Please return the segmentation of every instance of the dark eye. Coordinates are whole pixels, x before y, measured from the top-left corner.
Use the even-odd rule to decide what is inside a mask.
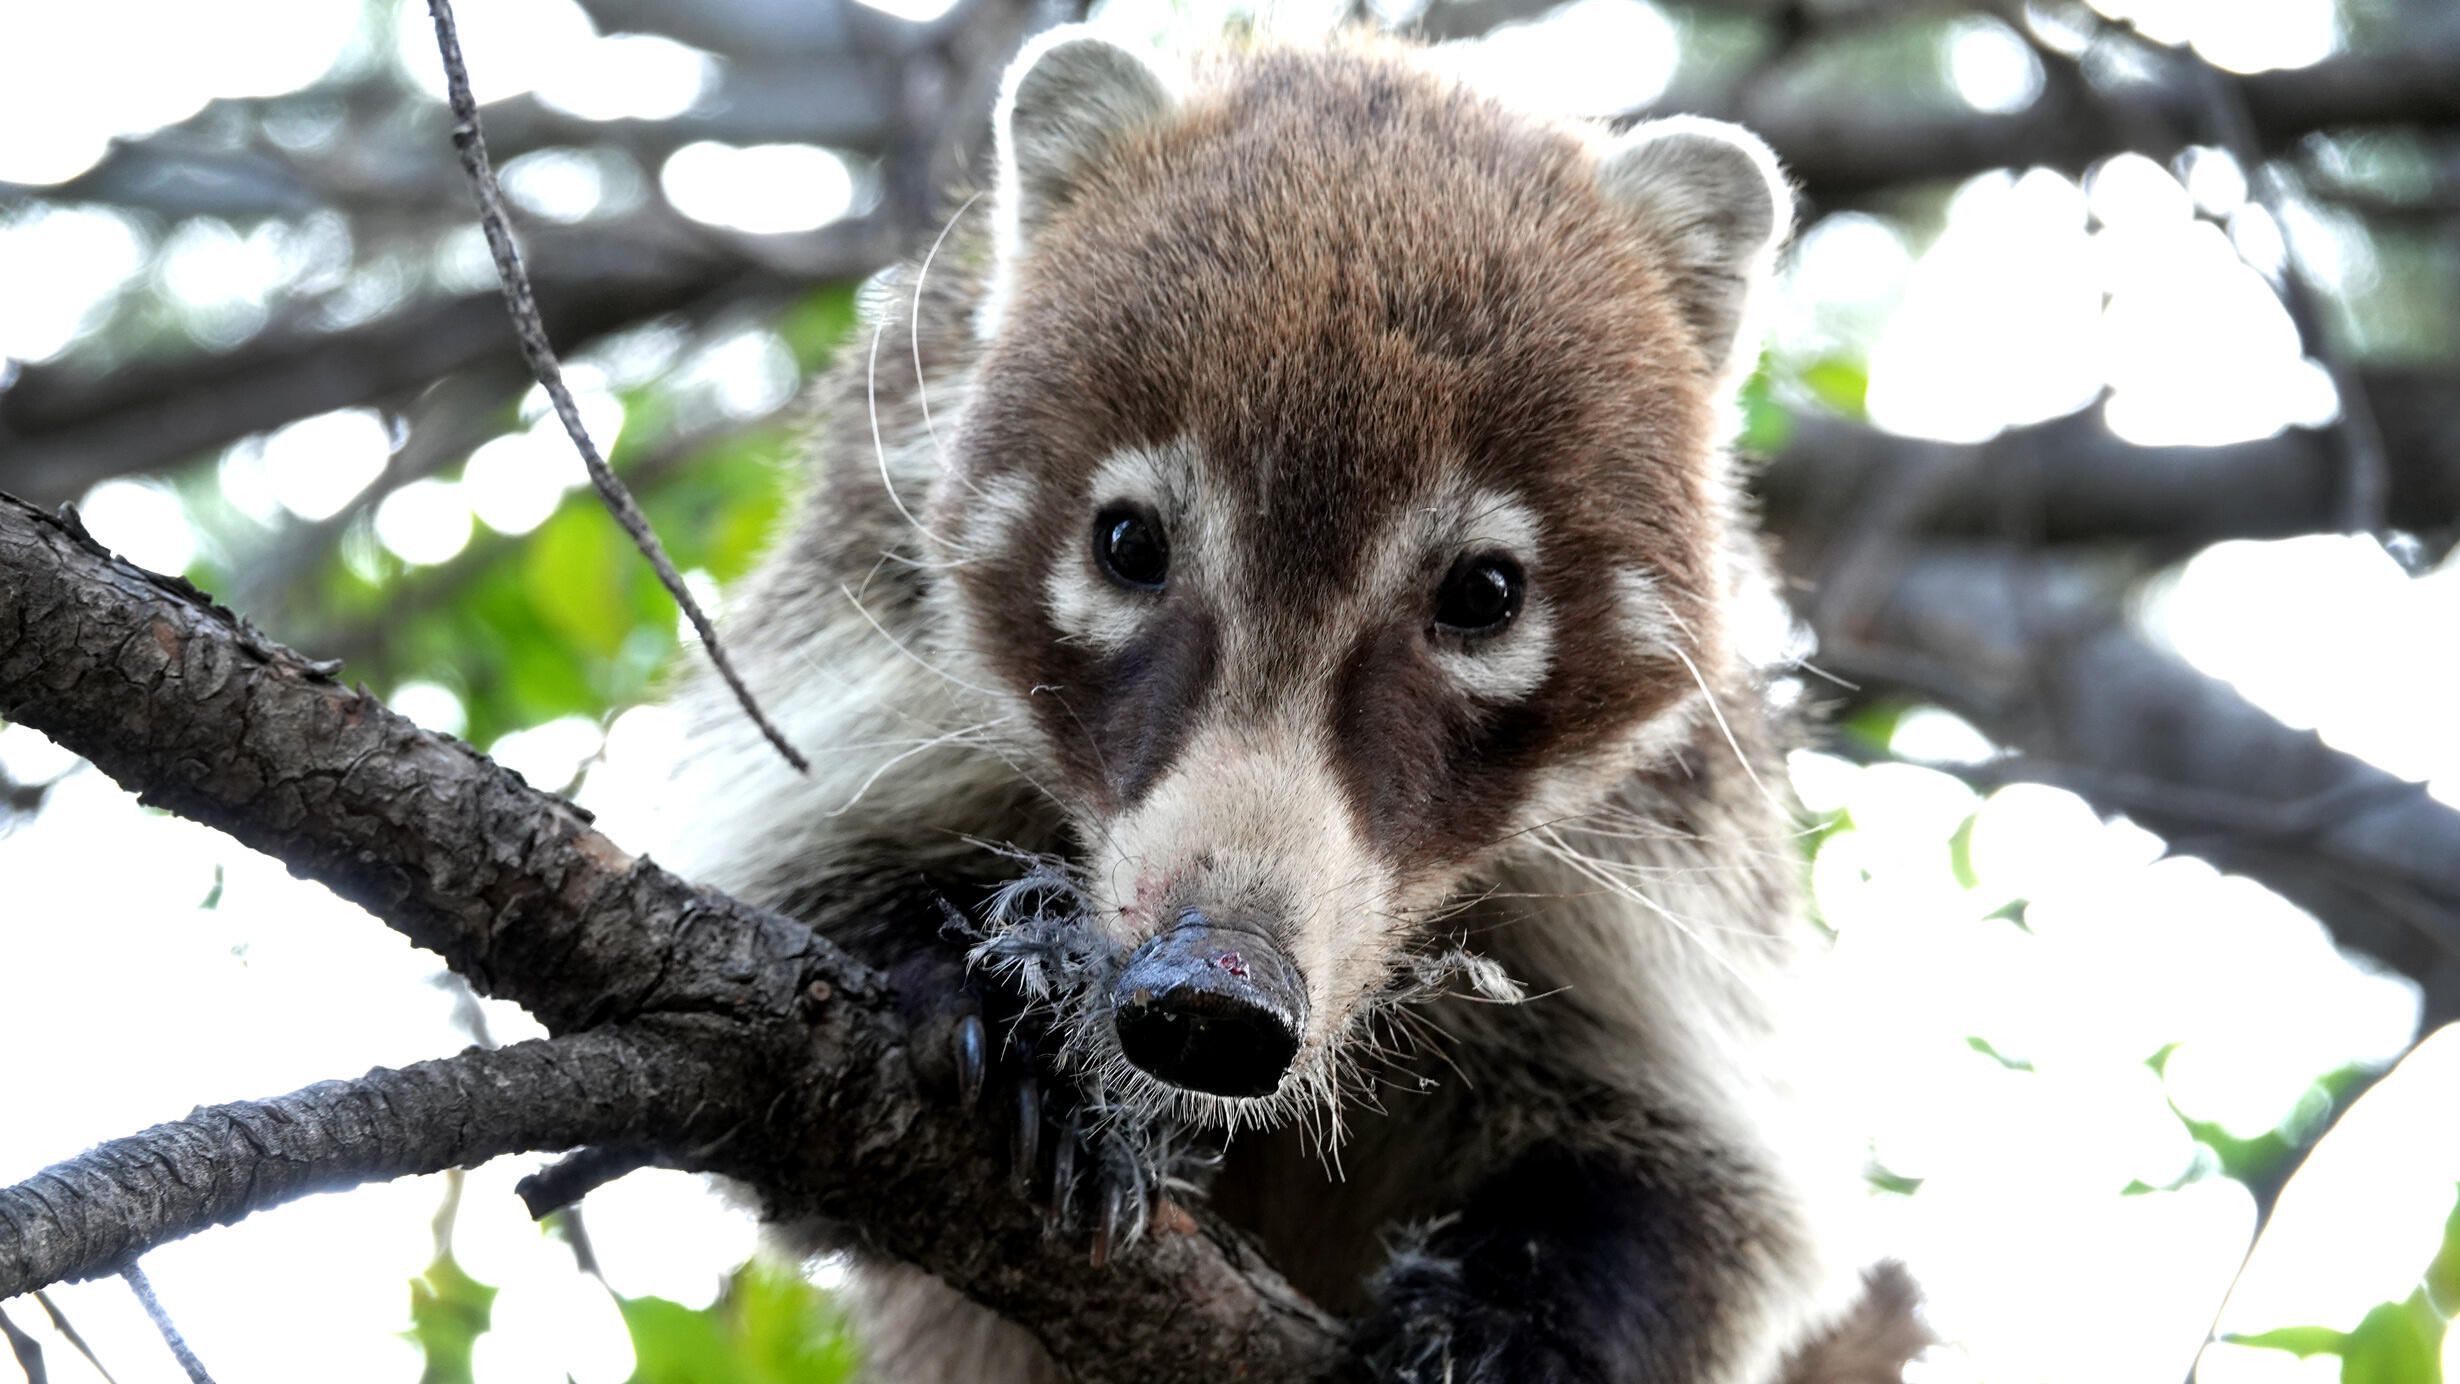
[[[1105,506],[1096,516],[1093,533],[1094,556],[1103,570],[1114,579],[1126,585],[1150,589],[1161,587],[1168,572],[1169,546],[1157,520],[1139,507],[1127,505]]]
[[[1513,558],[1499,554],[1464,555],[1449,570],[1438,593],[1435,615],[1436,624],[1449,632],[1474,635],[1496,633],[1514,617],[1523,602],[1523,573]]]

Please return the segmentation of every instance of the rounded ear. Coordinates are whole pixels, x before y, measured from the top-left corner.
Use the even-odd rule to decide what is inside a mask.
[[[1167,115],[1176,103],[1169,86],[1145,59],[1077,24],[1050,29],[1027,44],[1006,72],[994,122],[998,159],[998,210],[1002,258],[1012,258],[1029,245],[1056,211],[1066,205],[1085,175],[1120,138]]]
[[[1769,281],[1775,250],[1792,227],[1793,196],[1770,150],[1758,137],[1736,125],[1697,117],[1676,117],[1641,123],[1615,140],[1602,154],[1598,179],[1608,200],[1626,210],[1663,257],[1669,279],[1711,371],[1724,378],[1756,357],[1757,340],[1746,339],[1753,301]]]

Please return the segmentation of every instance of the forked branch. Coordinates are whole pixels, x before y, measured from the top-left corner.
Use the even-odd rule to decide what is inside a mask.
[[[827,1217],[1030,1326],[1076,1379],[1138,1381],[1225,1371],[1259,1381],[1320,1378],[1342,1358],[1342,1333],[1239,1241],[1193,1214],[1096,1272],[1079,1244],[1047,1234],[1042,1213],[1009,1192],[990,1130],[952,1099],[954,1080],[921,1056],[946,1051],[947,1032],[909,1027],[888,984],[799,924],[691,886],[597,834],[584,813],[448,738],[424,731],[257,632],[186,584],[115,560],[74,524],[0,495],[0,716],[39,728],[148,799],[278,856],[441,955],[481,990],[523,1002],[559,1036],[200,1114],[68,1161],[0,1195],[0,1297],[114,1267],[152,1244],[299,1194],[512,1152],[600,1141],[649,1150],[658,1163],[725,1173],[753,1188],[779,1217]],[[118,1173],[169,1159],[161,1207],[103,1191]]]

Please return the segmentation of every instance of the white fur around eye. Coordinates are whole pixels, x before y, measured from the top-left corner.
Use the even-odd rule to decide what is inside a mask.
[[[1521,609],[1503,630],[1488,636],[1439,635],[1434,661],[1463,692],[1482,701],[1505,704],[1531,696],[1544,682],[1554,662],[1556,625],[1552,606],[1534,578],[1525,587]],[[1511,555],[1529,572],[1539,572],[1540,524],[1535,512],[1518,500],[1495,492],[1477,492],[1464,499],[1451,522],[1442,526],[1440,544],[1459,554],[1494,552]]]
[[[1170,581],[1185,580],[1199,546],[1192,445],[1180,441],[1158,449],[1128,448],[1113,455],[1095,472],[1088,501],[1072,519],[1076,532],[1064,540],[1042,586],[1052,622],[1064,638],[1105,654],[1115,653],[1132,641],[1152,607],[1153,593],[1125,590],[1098,570],[1092,552],[1094,518],[1101,508],[1119,502],[1138,503],[1160,517],[1171,553]]]
[[[1509,703],[1529,697],[1543,684],[1551,668],[1554,654],[1555,622],[1551,606],[1540,593],[1526,593],[1521,609],[1504,630],[1494,635],[1466,638],[1446,635],[1435,651],[1435,662],[1467,695],[1491,703]]]
[[[1044,582],[1044,595],[1052,621],[1065,640],[1087,646],[1106,656],[1125,648],[1141,626],[1147,600],[1138,593],[1124,592],[1095,569],[1087,540],[1080,539],[1055,562]]]

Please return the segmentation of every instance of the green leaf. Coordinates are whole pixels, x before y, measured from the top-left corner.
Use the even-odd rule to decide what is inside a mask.
[[[2404,1301],[2379,1303],[2347,1334],[2319,1326],[2288,1327],[2250,1335],[2224,1335],[2222,1339],[2234,1344],[2287,1351],[2304,1358],[2327,1353],[2341,1357],[2340,1384],[2443,1384],[2442,1348],[2449,1316],[2437,1302],[2449,1300],[2460,1280],[2460,1199],[2446,1220],[2444,1238],[2421,1283]]]
[[[1790,440],[1793,430],[1792,413],[1778,400],[1763,359],[1762,368],[1747,380],[1739,393],[1743,425],[1737,444],[1740,450],[1760,456],[1769,456],[1781,451]]]
[[[1977,812],[1967,816],[1952,836],[1950,842],[1950,861],[1954,877],[1963,889],[1972,890],[1980,886],[1980,878],[1972,862],[1971,851],[1972,836],[1979,816]]]
[[[457,1263],[446,1249],[410,1284],[412,1329],[405,1335],[420,1347],[426,1361],[419,1384],[472,1384],[472,1352],[476,1339],[490,1328],[492,1304],[498,1289],[474,1280]]]
[[[1977,1036],[1969,1036],[1964,1040],[1969,1048],[1989,1058],[2008,1070],[2030,1072],[2036,1070],[2031,1060],[2004,1055],[1984,1038]]]
[[[1909,704],[1898,702],[1873,702],[1859,709],[1838,724],[1843,734],[1876,754],[1886,754],[1899,724],[1912,708]]]
[[[1875,1189],[1899,1195],[1914,1195],[1927,1179],[1899,1174],[1875,1164],[1865,1168],[1865,1181]]]
[[[1804,386],[1822,403],[1843,417],[1861,421],[1867,414],[1868,373],[1861,363],[1839,357],[1828,357],[1813,363],[1801,372],[1800,378]]]
[[[2460,1315],[2460,1198],[2456,1198],[2454,1208],[2447,1218],[2440,1247],[2423,1276],[2423,1286],[2430,1300],[2445,1317]]]
[[[629,555],[629,542],[608,515],[591,507],[567,505],[531,535],[522,563],[526,595],[545,622],[571,648],[603,656],[615,654],[631,626],[627,577],[621,560]]]
[[[854,328],[856,320],[855,284],[842,284],[820,288],[802,298],[782,316],[777,329],[801,369],[807,374],[826,366]]]
[[[653,1296],[617,1300],[632,1339],[637,1363],[631,1384],[834,1384],[851,1378],[859,1358],[844,1321],[829,1300],[790,1267],[756,1259],[739,1269],[715,1304],[697,1311]]]
[[[217,910],[223,898],[225,885],[225,870],[223,864],[215,863],[212,884],[197,906],[201,910]]]
[[[2440,1361],[2444,1324],[2420,1288],[2402,1303],[2382,1303],[2369,1312],[2347,1337],[2342,1349],[2341,1384],[2442,1384]]]
[[[2220,1339],[2230,1344],[2289,1352],[2303,1359],[2323,1354],[2340,1355],[2349,1339],[2347,1333],[2319,1326],[2298,1326],[2281,1328],[2254,1334],[2224,1333]]]

